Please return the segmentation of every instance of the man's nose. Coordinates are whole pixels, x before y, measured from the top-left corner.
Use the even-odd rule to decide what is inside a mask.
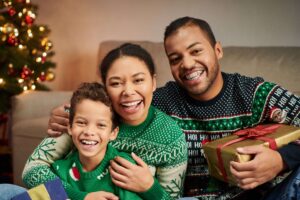
[[[183,68],[190,69],[194,67],[195,65],[195,59],[194,61],[193,57],[189,56],[184,56],[183,59],[182,65],[181,67]]]

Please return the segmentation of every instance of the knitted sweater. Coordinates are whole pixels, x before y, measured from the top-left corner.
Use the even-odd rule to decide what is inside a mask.
[[[152,173],[156,178],[152,187],[148,191],[138,194],[144,199],[168,199],[177,198],[182,195],[183,185],[187,163],[187,147],[184,135],[176,123],[168,116],[154,107],[150,107],[147,119],[141,124],[137,126],[130,126],[125,124],[121,124],[118,136],[116,140],[111,144],[118,150],[135,153],[143,159],[149,166]],[[50,164],[56,160],[64,158],[65,155],[70,152],[72,140],[65,134],[57,138],[45,138],[42,142],[35,150],[28,160],[23,171],[23,182],[29,187],[33,187],[37,185],[53,179],[57,177],[50,169]],[[63,182],[65,188],[72,187],[69,183]]]
[[[189,156],[184,195],[187,196],[198,196],[202,199],[216,199],[220,198],[225,199],[230,198],[235,194],[239,192],[239,189],[235,187],[229,187],[228,185],[210,177],[208,173],[208,167],[203,152],[202,145],[206,142],[230,135],[234,132],[243,128],[251,127],[266,121],[271,121],[270,114],[274,108],[282,110],[286,114],[281,123],[290,124],[296,126],[300,126],[300,98],[277,85],[272,83],[266,82],[261,78],[251,78],[235,74],[230,74],[222,73],[224,84],[222,90],[214,99],[205,102],[197,101],[189,96],[185,90],[181,88],[174,82],[168,82],[164,87],[157,89],[154,94],[153,105],[172,117],[184,131],[188,145],[188,152]],[[291,169],[299,162],[299,157],[296,163],[291,162],[285,154],[290,150],[285,149],[281,152],[284,160]],[[300,150],[299,146],[293,149]]]
[[[114,159],[114,157],[119,156],[124,158],[132,162],[134,162],[130,156],[130,155],[118,151],[109,145],[108,144],[107,150],[105,156],[97,168],[90,172],[84,172],[81,164],[79,160],[79,156],[78,151],[73,152],[72,154],[65,159],[55,161],[52,165],[53,172],[58,175],[61,180],[70,184],[71,187],[67,187],[66,190],[69,198],[79,200],[84,199],[86,195],[90,192],[103,191],[110,192],[118,196],[120,199],[129,200],[141,199],[138,195],[132,192],[125,190],[114,185],[111,179],[110,174],[108,169],[110,160]]]

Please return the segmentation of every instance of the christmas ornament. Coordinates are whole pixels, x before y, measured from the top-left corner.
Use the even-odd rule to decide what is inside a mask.
[[[10,16],[14,16],[16,14],[16,10],[13,8],[9,8],[8,12]]]
[[[42,82],[46,80],[46,76],[44,72],[43,72],[38,76],[40,77],[38,77],[41,82],[42,80]]]
[[[53,72],[51,72],[51,71],[47,73],[46,79],[47,81],[51,81],[54,80],[55,76]]]
[[[7,43],[12,46],[16,46],[18,43],[18,42],[17,38],[13,35],[9,36],[7,39]]]
[[[25,65],[22,69],[21,76],[22,79],[25,79],[32,75],[32,71]]]
[[[34,20],[33,18],[28,15],[26,15],[25,18],[25,23],[28,25],[32,25],[32,24]]]

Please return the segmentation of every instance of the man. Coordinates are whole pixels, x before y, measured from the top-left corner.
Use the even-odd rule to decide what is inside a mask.
[[[285,119],[282,123],[300,126],[300,99],[286,90],[275,84],[266,82],[261,78],[251,78],[235,74],[221,73],[219,62],[223,55],[221,44],[217,42],[209,25],[203,20],[187,17],[183,17],[174,21],[166,28],[164,42],[165,50],[169,60],[171,71],[175,81],[167,83],[164,87],[157,89],[154,95],[153,104],[176,120],[185,133],[189,148],[189,162],[186,176],[185,195],[190,196],[198,196],[202,199],[229,199],[241,191],[237,188],[229,186],[214,179],[209,176],[206,161],[202,152],[202,146],[205,142],[227,136],[240,129],[254,126],[267,121],[276,121],[271,118],[270,111],[275,108],[282,110],[287,113]],[[247,147],[238,149],[239,153],[254,154],[254,160],[244,163],[231,162],[231,170],[237,181],[240,188],[245,189],[251,189],[271,180],[284,170],[292,170],[299,166],[300,147],[293,143],[277,151],[262,147]],[[52,111],[52,115],[49,121],[49,134],[54,134],[65,130],[66,121],[61,107]],[[281,101],[284,97],[285,103]]]

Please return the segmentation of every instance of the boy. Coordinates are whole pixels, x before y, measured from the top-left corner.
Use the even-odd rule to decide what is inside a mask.
[[[122,189],[116,186],[112,183],[109,171],[110,160],[117,156],[120,156],[133,162],[131,157],[128,154],[119,152],[108,143],[115,139],[118,133],[117,119],[112,109],[110,100],[106,93],[104,87],[100,84],[95,82],[93,83],[83,83],[73,94],[71,100],[70,117],[70,125],[68,131],[76,148],[67,158],[57,161],[52,164],[53,172],[59,176],[64,185],[69,198],[74,199],[97,199],[101,198],[110,199],[128,199],[132,200],[136,199],[140,199],[136,194]]]

